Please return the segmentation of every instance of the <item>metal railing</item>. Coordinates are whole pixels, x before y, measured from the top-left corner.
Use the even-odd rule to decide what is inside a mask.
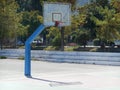
[[[31,50],[31,58],[33,59],[45,61],[58,62],[64,63],[62,62],[69,63],[73,63],[88,64],[92,64],[107,65],[115,65],[120,66],[120,53],[113,53],[97,52],[69,52],[53,51],[49,51],[35,50]],[[25,57],[25,50],[23,49],[6,49],[4,50],[0,50],[0,56],[6,56],[7,58],[11,58],[11,59],[15,58],[17,59],[21,57]]]

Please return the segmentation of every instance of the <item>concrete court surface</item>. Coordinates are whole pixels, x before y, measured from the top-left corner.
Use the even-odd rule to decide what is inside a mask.
[[[81,64],[63,63],[41,62],[43,61],[32,61],[32,77],[28,78],[24,76],[24,62],[23,60],[9,59],[0,59],[0,90],[120,90],[120,66],[111,66],[97,65]]]

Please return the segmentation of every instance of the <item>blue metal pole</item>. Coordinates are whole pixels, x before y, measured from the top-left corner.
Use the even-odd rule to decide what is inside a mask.
[[[25,76],[30,77],[31,75],[31,44],[34,39],[44,30],[45,26],[43,24],[41,25],[40,25],[32,35],[26,40],[25,45],[25,73],[24,71],[25,75]]]
[[[29,43],[25,43],[25,76],[29,76],[27,77],[31,76],[31,59],[30,61],[31,57],[31,51],[30,53],[31,47]]]

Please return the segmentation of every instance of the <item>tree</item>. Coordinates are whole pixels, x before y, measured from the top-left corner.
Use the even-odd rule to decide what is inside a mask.
[[[102,6],[104,9],[105,6],[109,6],[109,4],[110,0],[90,0],[90,2],[98,6]]]
[[[42,20],[42,18],[39,14],[39,12],[37,11],[33,11],[27,12],[29,11],[25,11],[21,13],[23,14],[22,18],[23,18],[22,22],[21,22],[23,26],[29,26],[27,31],[27,35],[26,38],[28,38],[36,29],[42,22],[41,18]]]
[[[120,29],[119,31],[120,27],[120,23],[119,14],[116,14],[115,10],[113,9],[109,9],[108,7],[102,8],[103,7],[98,7],[98,9],[99,13],[103,15],[104,19],[103,17],[103,20],[101,20],[97,18],[94,16],[91,18],[96,24],[97,25],[96,29],[97,33],[97,37],[101,39],[101,40],[112,41],[116,39],[120,39]]]
[[[44,1],[42,0],[16,0],[20,7],[19,7],[18,11],[30,11],[37,10],[42,11],[42,7],[41,9],[42,6],[40,5],[40,1]]]
[[[87,44],[87,42],[89,39],[89,31],[83,30],[79,30],[77,33],[77,35],[76,40],[79,45],[83,45],[84,47],[85,48]]]
[[[61,38],[59,34],[52,40],[52,45],[59,49],[61,45]]]
[[[48,40],[47,44],[52,45],[51,41],[52,43],[53,41],[53,39],[61,35],[60,34],[60,33],[58,28],[54,27],[49,27],[51,28],[47,28],[46,31],[48,32],[47,37],[47,42]],[[54,44],[54,46],[55,46],[55,45]],[[59,46],[60,46],[60,45],[59,44]]]
[[[17,13],[18,4],[13,0],[2,0],[0,4],[1,4],[0,7],[0,13],[1,11],[0,16],[0,20],[1,18],[2,22],[0,22],[0,30],[1,28],[0,32],[0,36],[1,48],[2,50],[2,46],[4,42],[5,44],[5,41],[8,45],[8,42],[14,41],[14,46],[16,45],[17,39],[18,36],[21,35],[26,32],[26,27],[22,26],[20,23],[22,19],[22,15],[21,13]]]
[[[113,8],[115,9],[117,13],[120,13],[120,0],[111,0],[111,3],[110,3]]]

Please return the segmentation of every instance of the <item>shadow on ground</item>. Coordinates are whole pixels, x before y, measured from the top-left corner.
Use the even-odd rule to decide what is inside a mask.
[[[27,77],[27,78],[35,80],[43,81],[49,83],[50,86],[53,87],[58,86],[71,85],[75,85],[84,84],[80,82],[64,82],[52,80],[43,79],[30,76],[31,77]]]

